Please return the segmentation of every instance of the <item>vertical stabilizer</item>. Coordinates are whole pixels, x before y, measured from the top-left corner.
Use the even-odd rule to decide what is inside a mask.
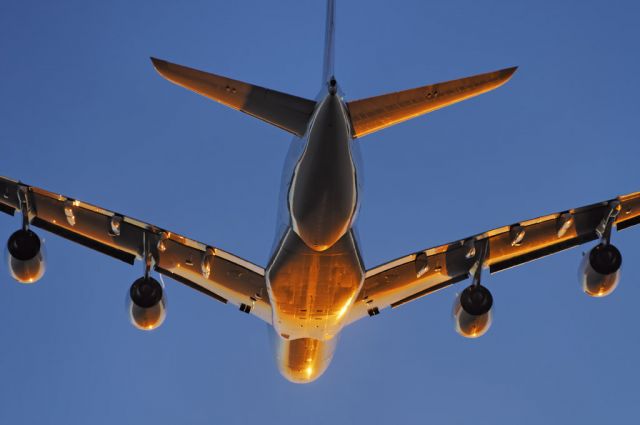
[[[335,33],[335,0],[327,0],[326,30],[325,35],[324,61],[323,68],[323,79],[322,84],[325,84],[331,80],[334,76],[334,55]]]

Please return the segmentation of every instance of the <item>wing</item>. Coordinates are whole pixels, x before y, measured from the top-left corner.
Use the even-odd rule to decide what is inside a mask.
[[[140,221],[96,206],[15,181],[4,177],[0,177],[0,211],[13,215],[16,211],[21,209],[20,192],[25,196],[30,224],[132,265],[135,260],[144,258],[145,245],[149,245],[156,271],[224,303],[229,303],[239,307],[241,311],[254,315],[271,324],[271,309],[267,294],[263,268],[222,250]]]
[[[608,215],[614,202],[619,201],[621,208],[614,222],[618,231],[640,223],[640,191],[610,200],[567,211],[552,214],[495,229],[447,244],[410,254],[367,271],[363,288],[347,322],[352,322],[368,315],[375,315],[388,306],[394,308],[466,279],[476,261],[476,247],[478,242],[486,241],[488,249],[485,257],[484,266],[494,273],[594,240],[598,238],[598,228]]]
[[[352,137],[358,138],[385,128],[487,92],[501,86],[509,80],[517,68],[513,67],[501,70],[445,82],[353,101],[347,103],[352,123]]]

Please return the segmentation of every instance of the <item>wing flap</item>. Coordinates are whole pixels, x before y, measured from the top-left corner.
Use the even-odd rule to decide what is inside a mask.
[[[169,81],[229,107],[246,113],[301,137],[306,131],[307,124],[314,110],[316,102],[310,100],[209,73],[154,58],[151,58],[153,64],[158,73]]]
[[[616,220],[616,226],[617,230],[622,230],[640,223],[640,191],[626,195],[620,196],[619,198],[621,202],[621,211]]]
[[[221,250],[197,243],[189,242],[182,236],[171,234],[164,242],[163,251],[158,255],[159,260],[156,265],[156,270],[182,283],[195,288],[224,303],[230,303],[239,307],[243,305],[250,307],[242,311],[253,313],[266,322],[271,324],[271,310],[268,300],[264,275],[241,265],[244,261]],[[236,262],[227,258],[237,258]]]
[[[473,258],[466,258],[467,252],[461,244],[453,243],[443,249],[427,253],[423,251],[406,256],[367,271],[363,288],[350,313],[346,323],[350,323],[368,315],[373,315],[389,306],[394,308],[449,286],[467,278],[469,270],[473,264]]]
[[[143,237],[144,229],[127,223],[124,219],[120,225],[120,234],[116,236],[109,232],[111,218],[116,215],[89,204],[49,192],[38,188],[30,187],[29,193],[32,210],[35,215],[31,221],[33,225],[123,261],[133,265],[136,258],[140,258],[143,251]]]
[[[34,226],[42,229],[61,237],[72,241],[91,249],[120,260],[126,263],[133,265],[136,259],[136,255],[103,243],[102,243],[84,235],[70,231],[64,227],[53,224],[38,217],[35,217],[31,223]]]
[[[460,79],[435,84],[354,101],[347,103],[350,113],[352,125],[352,134],[354,138],[361,137],[385,128],[481,94],[499,87],[508,81],[518,67],[513,67],[497,71]]]

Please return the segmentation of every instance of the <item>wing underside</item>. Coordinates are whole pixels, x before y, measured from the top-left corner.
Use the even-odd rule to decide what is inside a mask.
[[[363,288],[348,320],[352,322],[368,315],[374,315],[386,307],[394,308],[459,282],[468,278],[473,266],[477,262],[476,249],[479,243],[488,243],[484,266],[494,273],[598,239],[597,229],[609,213],[613,204],[620,202],[620,212],[613,223],[618,231],[640,223],[640,191],[606,201],[505,226],[450,243],[410,254],[367,271]]]
[[[515,71],[517,67],[513,67],[497,71],[411,89],[353,101],[347,103],[352,123],[352,134],[354,138],[362,137],[366,135],[416,117],[476,96],[494,89],[506,83]]]
[[[153,65],[161,76],[176,84],[229,107],[243,112],[269,123],[300,137],[304,135],[309,120],[314,110],[316,102],[299,97],[206,72],[168,62],[160,59],[152,58]]]
[[[35,226],[82,245],[130,264],[145,257],[145,245],[154,259],[154,269],[160,273],[197,290],[221,302],[236,305],[244,312],[253,314],[271,324],[271,309],[267,295],[263,269],[230,253],[126,216],[86,203],[0,176],[0,210],[12,215],[26,204],[31,225]]]

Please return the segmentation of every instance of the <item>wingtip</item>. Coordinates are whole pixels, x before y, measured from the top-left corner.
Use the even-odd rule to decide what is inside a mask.
[[[517,71],[518,67],[519,66],[514,66],[512,67],[506,68],[504,71],[507,77],[508,78],[509,78]]]
[[[150,59],[154,67],[157,71],[161,73],[161,70],[167,66],[168,62],[165,61],[154,57],[150,57]]]
[[[504,84],[510,80],[518,68],[518,66],[512,66],[514,67],[505,68],[499,71],[497,71],[498,79],[498,86],[500,86]]]

